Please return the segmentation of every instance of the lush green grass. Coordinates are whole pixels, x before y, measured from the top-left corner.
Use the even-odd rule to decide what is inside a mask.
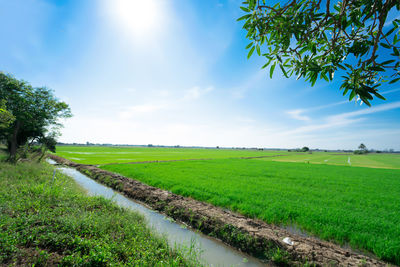
[[[234,210],[251,217],[257,217],[269,223],[295,225],[326,240],[334,240],[340,243],[348,243],[354,248],[361,248],[374,253],[380,258],[400,265],[400,170],[363,168],[359,167],[265,161],[256,159],[219,159],[221,160],[169,162],[142,164],[125,164],[107,165],[102,168],[139,180],[154,186],[167,189],[173,192]]]
[[[181,148],[129,147],[113,147],[91,146],[57,146],[57,155],[68,159],[78,163],[89,164],[97,164],[120,163],[166,160],[195,159],[214,159],[269,156],[259,160],[272,161],[299,162],[306,162],[319,164],[338,165],[349,165],[349,156],[351,165],[355,166],[379,168],[393,168],[400,169],[400,154],[379,154],[355,155],[351,153],[318,152],[308,153],[291,152],[283,151],[259,150],[227,149],[203,149]]]
[[[113,147],[91,146],[57,146],[57,155],[71,160],[78,163],[89,164],[123,163],[130,162],[165,160],[196,159],[215,159],[224,158],[247,157],[267,156],[281,154],[286,154],[289,152],[283,151],[257,150],[229,149],[203,149],[181,148],[168,148],[146,147]]]
[[[8,156],[6,152],[7,152],[6,148],[5,146],[0,144],[0,162],[6,160]]]
[[[315,152],[311,153],[291,153],[283,156],[270,158],[263,158],[259,160],[290,162],[306,162],[319,164],[357,166],[362,167],[383,168],[400,169],[400,154],[378,153],[372,153],[361,155],[356,155],[352,153],[339,153]]]
[[[191,264],[199,265],[195,262],[185,260],[181,251],[173,250],[169,247],[166,240],[153,234],[146,226],[144,219],[136,213],[120,208],[110,201],[100,197],[88,197],[76,185],[73,180],[58,173],[55,183],[51,183],[52,173],[52,168],[44,164],[21,163],[17,165],[11,165],[4,163],[0,163],[0,265],[22,265],[53,266],[58,264],[70,266],[104,266],[108,265],[155,266],[183,266]]]

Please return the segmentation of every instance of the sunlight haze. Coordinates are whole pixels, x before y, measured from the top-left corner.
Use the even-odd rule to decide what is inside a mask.
[[[303,80],[286,79],[278,70],[270,80],[268,71],[260,69],[265,63],[262,57],[254,56],[248,60],[246,46],[249,42],[240,22],[235,21],[244,13],[239,9],[241,1],[209,1],[157,0],[145,1],[134,0],[70,1],[29,0],[2,1],[0,15],[1,29],[2,36],[9,36],[0,43],[0,69],[30,82],[35,86],[46,86],[55,90],[55,95],[69,104],[74,116],[66,120],[59,141],[71,143],[105,143],[122,144],[241,147],[290,148],[306,146],[323,149],[356,149],[361,142],[374,149],[400,149],[400,89],[398,83],[385,85],[381,92],[388,100],[374,100],[371,108],[348,100],[339,89],[340,78],[330,83],[321,80],[313,87]]]

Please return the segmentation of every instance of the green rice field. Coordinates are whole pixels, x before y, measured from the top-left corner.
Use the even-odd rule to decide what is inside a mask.
[[[320,164],[354,166],[378,168],[385,168],[400,169],[400,154],[373,153],[365,155],[355,155],[351,153],[325,152],[314,152],[310,153],[292,152],[288,152],[284,150],[277,150],[223,149],[185,148],[170,148],[148,147],[117,147],[95,146],[57,146],[57,155],[75,162],[85,164],[99,164],[122,163],[152,161],[178,160],[193,159],[222,159],[246,157],[263,157],[258,160],[269,161],[302,162]]]
[[[299,229],[309,234],[363,251],[374,253],[378,258],[400,265],[400,154],[379,154],[357,155],[347,153],[314,152],[312,154],[275,151],[204,149],[129,148],[75,147],[67,153],[71,147],[59,147],[57,154],[74,161],[75,152],[88,152],[92,154],[75,154],[88,156],[79,163],[102,164],[116,162],[117,164],[100,165],[100,167],[143,182],[150,185],[169,190],[175,193],[193,198],[236,211],[253,218],[258,218],[270,223]],[[210,160],[199,160],[143,163],[141,164],[122,164],[125,162],[185,159],[210,158]],[[262,158],[243,159],[239,157],[259,156],[275,156]],[[118,160],[118,155],[125,155],[124,160]],[[127,154],[111,154],[115,152],[124,152]]]
[[[321,152],[320,152],[313,152],[312,154],[306,153],[287,153],[283,156],[270,158],[264,158],[261,160],[268,160],[286,162],[298,162],[309,163],[322,164],[335,165],[354,166],[376,168],[381,168],[400,169],[400,154],[378,153],[373,153],[362,155],[357,155],[350,153]]]
[[[214,159],[225,158],[248,157],[270,156],[287,154],[287,151],[256,150],[240,149],[216,149],[194,148],[170,148],[148,147],[111,147],[89,146],[57,146],[57,155],[71,160],[78,163],[89,164],[99,164],[120,163],[133,162],[174,160],[193,159]]]

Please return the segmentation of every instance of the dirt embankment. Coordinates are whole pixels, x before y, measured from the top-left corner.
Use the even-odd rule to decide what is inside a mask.
[[[201,231],[206,234],[216,237],[229,244],[245,252],[260,258],[268,260],[280,265],[300,265],[306,264],[321,266],[387,266],[388,264],[373,258],[342,248],[337,245],[310,237],[304,237],[291,233],[284,229],[255,219],[251,219],[236,213],[219,208],[212,205],[174,194],[168,191],[159,189],[111,172],[103,170],[91,165],[78,164],[54,155],[49,155],[50,158],[62,164],[75,168],[93,178],[123,193],[130,198],[144,203],[156,210],[166,214],[177,220],[184,222],[192,227]]]

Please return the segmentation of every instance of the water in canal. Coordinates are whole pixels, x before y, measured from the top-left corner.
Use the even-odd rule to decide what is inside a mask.
[[[71,177],[91,195],[100,195],[106,198],[111,199],[119,205],[136,211],[143,215],[146,219],[150,227],[159,233],[166,236],[171,246],[179,246],[190,247],[194,243],[197,249],[201,251],[200,257],[201,261],[211,266],[266,266],[262,262],[237,250],[230,247],[219,241],[185,227],[179,224],[159,213],[148,208],[97,182],[84,175],[75,169],[67,167],[56,167],[63,173]],[[49,164],[55,164],[55,161],[48,159]]]

